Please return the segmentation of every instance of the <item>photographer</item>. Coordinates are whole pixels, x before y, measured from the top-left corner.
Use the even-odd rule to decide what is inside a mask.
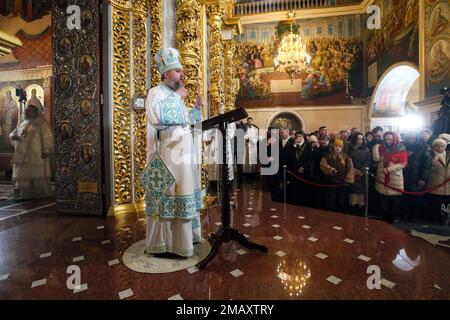
[[[440,92],[444,97],[442,101],[442,106],[439,112],[439,116],[438,118],[434,123],[432,127],[433,135],[433,139],[436,139],[440,134],[445,133],[450,133],[450,119],[449,115],[450,111],[450,89],[447,87],[443,87]]]

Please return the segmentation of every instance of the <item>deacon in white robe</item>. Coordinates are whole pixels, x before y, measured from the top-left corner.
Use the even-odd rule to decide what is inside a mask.
[[[194,243],[201,241],[201,227],[199,211],[202,205],[199,169],[199,163],[190,126],[201,120],[201,109],[204,105],[201,96],[197,100],[196,105],[189,112],[184,102],[187,93],[183,83],[184,78],[182,66],[179,60],[179,52],[171,47],[159,50],[155,57],[156,63],[162,77],[162,83],[150,90],[146,102],[146,109],[148,128],[147,138],[148,146],[148,155],[146,159],[150,160],[158,147],[158,135],[160,156],[174,177],[175,182],[168,191],[166,197],[158,208],[154,208],[147,199],[146,253],[154,254],[163,253],[171,253],[185,257],[193,256],[194,250]]]
[[[19,191],[19,195],[18,199],[35,199],[47,197],[51,195],[50,186],[51,171],[50,170],[50,154],[53,148],[53,132],[51,126],[39,112],[37,106],[29,105],[25,111],[25,119],[10,135],[11,140],[15,143],[15,152],[12,159],[13,167],[13,176],[12,178],[15,183],[15,189]]]
[[[224,163],[222,152],[223,152],[222,145],[223,144],[222,135],[219,129],[214,128],[207,131],[206,134],[207,147],[205,149],[205,159],[208,166],[208,181],[221,181],[221,170],[219,165]],[[235,123],[229,123],[226,136],[227,152],[227,160],[229,180],[231,182],[234,178],[232,146],[232,142],[235,135],[236,128]]]
[[[258,172],[258,143],[260,138],[259,135],[259,129],[253,125],[253,120],[251,117],[247,119],[247,128],[246,133],[244,137],[245,141],[245,155],[244,160],[245,158],[244,169],[244,173],[254,173]]]

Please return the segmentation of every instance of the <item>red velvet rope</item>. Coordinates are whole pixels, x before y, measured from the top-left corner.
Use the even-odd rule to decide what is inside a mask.
[[[304,179],[305,178],[300,177],[288,170],[287,172],[294,177],[303,182],[310,185],[318,187],[331,188],[336,188],[340,187],[347,186],[347,184],[337,184],[333,185],[327,184],[322,184],[314,183]]]
[[[421,196],[431,192],[440,188],[450,182],[450,178],[446,180],[446,181],[439,185],[435,187],[425,190],[421,192],[413,192],[405,191],[395,187],[389,185],[385,185],[388,188],[395,191],[403,194],[410,195]],[[369,174],[373,177],[380,183],[384,185],[384,183],[383,181],[377,178],[376,177],[375,175],[371,174]]]
[[[405,191],[395,187],[388,185],[385,186],[390,189],[403,194],[410,195],[421,196],[436,190],[450,182],[450,178],[446,180],[446,181],[439,185],[435,187],[425,190],[421,192],[411,192]],[[337,184],[333,185],[327,184],[320,184],[312,182],[309,181],[295,174],[288,170],[287,172],[294,177],[299,180],[307,184],[318,187],[329,188],[336,188],[340,187],[347,186],[347,184]],[[376,179],[376,180],[384,185],[384,182],[379,179],[376,178],[375,175],[371,174],[370,175]]]

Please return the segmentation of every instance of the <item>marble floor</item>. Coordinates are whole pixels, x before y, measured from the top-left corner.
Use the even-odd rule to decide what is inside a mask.
[[[235,206],[231,216],[232,225],[253,241],[268,247],[268,253],[248,250],[233,242],[224,244],[216,258],[202,271],[189,269],[169,274],[142,274],[131,271],[123,264],[122,255],[129,246],[145,237],[145,216],[141,213],[102,218],[56,215],[54,199],[0,205],[0,299],[204,299],[264,299],[450,299],[450,249],[444,246],[436,246],[403,230],[380,221],[272,202],[268,193],[262,192],[255,181],[231,192]],[[220,208],[214,208],[209,215],[202,217],[202,229],[205,237],[220,226]],[[66,269],[71,265],[78,265],[81,271],[81,289],[73,291],[68,289],[66,283],[69,276]],[[381,288],[369,289],[367,283],[369,278],[368,269],[380,271]]]
[[[3,201],[9,200],[13,198],[14,192],[12,184],[8,183],[1,183],[0,181],[0,203]]]

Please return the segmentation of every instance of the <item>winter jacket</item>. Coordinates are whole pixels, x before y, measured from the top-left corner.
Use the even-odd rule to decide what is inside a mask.
[[[446,155],[446,162],[441,159],[432,161],[431,170],[430,175],[428,180],[427,189],[433,188],[441,184],[450,178],[450,154],[447,150]],[[450,196],[450,181],[443,186],[435,190],[430,192],[431,194],[440,195],[446,195]]]
[[[348,151],[348,155],[352,160],[354,168],[355,169],[360,171],[364,174],[365,169],[369,167],[371,163],[371,155],[369,150],[366,145],[362,145],[358,147],[353,146],[349,144],[347,149]],[[355,175],[355,182],[350,188],[350,193],[365,194],[365,176],[363,175]]]
[[[354,183],[354,170],[352,161],[344,152],[338,156],[334,154],[330,154],[322,158],[320,165],[321,171],[325,174],[327,182],[333,184],[341,184],[345,183],[350,184]],[[333,174],[333,169],[337,170],[337,172]]]
[[[409,191],[418,192],[423,191],[425,186],[420,186],[416,183],[420,180],[427,182],[430,174],[431,166],[431,157],[430,153],[426,144],[422,142],[417,142],[419,143],[411,144],[405,143],[405,146],[408,152],[408,164],[403,173],[404,175],[404,180],[405,190]]]
[[[372,150],[372,160],[378,162],[377,175],[376,174],[377,179],[375,187],[377,191],[381,194],[389,196],[397,196],[402,194],[402,193],[391,189],[386,186],[384,182],[386,178],[384,162],[384,156],[380,156],[379,147],[375,146]],[[397,189],[404,190],[404,185],[403,170],[406,166],[407,162],[395,164],[391,162],[386,168],[389,173],[389,181],[388,185]],[[394,152],[406,151],[406,149],[402,144],[396,147]]]

